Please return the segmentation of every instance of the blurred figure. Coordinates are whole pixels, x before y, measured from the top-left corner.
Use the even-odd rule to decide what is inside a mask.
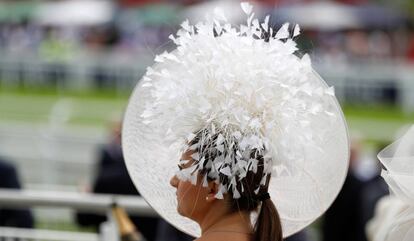
[[[140,195],[129,176],[123,157],[121,145],[121,136],[122,124],[120,120],[112,121],[111,128],[111,139],[109,143],[101,147],[99,156],[97,176],[94,183],[92,193],[96,193],[130,195]],[[180,241],[193,240],[194,238],[179,231],[167,223],[163,222],[161,218],[153,218],[138,216],[132,216],[131,219],[138,230],[144,236],[147,241],[171,241],[175,240]],[[99,229],[99,225],[106,220],[106,216],[93,214],[82,213],[78,213],[76,218],[78,223],[83,226],[93,226]]]
[[[367,237],[369,241],[383,241],[387,240],[398,241],[403,241],[402,239],[396,239],[395,237],[389,236],[391,232],[389,231],[394,231],[392,235],[394,235],[400,231],[399,229],[403,229],[412,227],[411,220],[407,219],[405,225],[397,225],[397,228],[393,227],[395,221],[399,220],[405,215],[410,213],[406,211],[410,209],[410,205],[405,202],[401,200],[395,195],[388,195],[383,197],[379,200],[377,205],[375,209],[375,214],[373,218],[369,221],[366,227]],[[412,236],[407,235],[405,241],[411,241]]]
[[[414,63],[414,33],[412,33],[410,37],[410,39],[408,43],[407,54],[406,52],[407,60],[412,63],[413,61]]]
[[[390,36],[385,32],[381,31],[375,31],[369,35],[369,50],[371,57],[374,61],[380,60],[389,59],[392,57],[392,45]]]
[[[289,236],[289,237],[284,239],[284,241],[308,241],[309,239],[307,234],[306,229],[304,229],[299,232],[294,234],[294,235]]]
[[[93,185],[92,193],[96,193],[129,195],[139,195],[128,174],[122,154],[121,143],[121,121],[113,121],[111,129],[111,141],[100,149],[97,176]],[[151,241],[155,240],[157,230],[158,218],[151,218],[139,216],[133,216],[131,218],[137,228],[144,236],[146,240]],[[107,216],[83,213],[78,213],[76,218],[78,223],[83,226],[93,226],[97,229],[100,224],[106,220]]]
[[[350,162],[349,170],[342,189],[341,190],[336,199],[325,214],[322,226],[323,241],[366,241],[365,228],[362,216],[361,203],[361,197],[364,184],[355,174],[355,170],[360,157],[361,145],[360,141],[354,138],[351,143]]]
[[[367,33],[366,33],[362,31],[350,31],[346,34],[345,43],[345,48],[348,55],[349,62],[350,61],[356,61],[360,62],[361,60],[366,59],[369,55],[369,44],[368,37]]]
[[[156,241],[193,241],[194,237],[188,235],[182,232],[181,232],[168,223],[162,219],[160,219],[158,227],[158,232],[157,236]]]
[[[375,208],[379,200],[383,197],[389,194],[388,186],[384,180],[381,176],[381,168],[380,163],[378,160],[376,168],[376,172],[374,176],[365,184],[362,190],[361,201],[362,220],[365,227],[368,222],[374,216]],[[381,144],[377,150],[377,154],[388,145],[386,144]]]
[[[44,38],[41,43],[39,49],[39,53],[42,59],[47,62],[46,73],[45,79],[47,84],[54,86],[64,82],[67,76],[65,64],[65,61],[69,60],[74,51],[72,44],[67,37],[65,38],[63,31],[53,27],[49,27],[45,29]]]
[[[380,151],[377,156],[384,170],[382,176],[387,184],[392,194],[383,197],[379,200],[375,210],[375,216],[369,222],[367,226],[367,234],[370,241],[412,241],[414,237],[414,159],[414,126],[411,126],[406,132],[395,141]]]
[[[34,222],[33,217],[30,211],[26,209],[0,209],[0,226],[4,226],[26,228],[34,228]],[[8,163],[0,159],[0,188],[20,189],[21,185],[19,181],[17,172],[15,167]]]

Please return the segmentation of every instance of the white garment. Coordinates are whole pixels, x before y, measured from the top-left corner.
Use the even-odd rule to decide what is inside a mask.
[[[382,198],[378,203],[376,207],[375,214],[374,218],[369,221],[367,225],[366,230],[367,236],[369,241],[414,241],[414,214],[412,207],[393,195],[389,195]],[[407,213],[412,213],[408,215]]]
[[[392,195],[382,198],[377,205],[374,218],[367,224],[367,235],[370,241],[414,241],[414,124],[404,136],[381,151],[377,156],[383,165],[384,169],[381,174],[389,186]]]

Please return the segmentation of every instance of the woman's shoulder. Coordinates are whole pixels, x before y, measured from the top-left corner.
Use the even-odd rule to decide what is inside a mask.
[[[241,233],[229,233],[215,232],[217,233],[212,233],[208,235],[203,236],[193,241],[251,241],[253,236],[245,234]]]

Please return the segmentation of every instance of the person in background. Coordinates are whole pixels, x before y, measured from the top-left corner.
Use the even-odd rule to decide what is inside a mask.
[[[361,200],[362,212],[362,219],[365,226],[370,219],[374,217],[375,208],[379,200],[383,197],[389,194],[389,190],[387,184],[381,175],[381,166],[380,162],[377,162],[375,175],[367,181],[362,190]],[[383,143],[378,146],[376,154],[378,153],[388,145],[388,144]]]
[[[414,61],[414,33],[412,33],[410,37],[410,41],[409,39],[407,49],[406,55],[407,59],[410,63],[413,63]]]
[[[398,133],[398,139],[381,150],[377,156],[382,169],[381,175],[389,188],[391,194],[384,196],[378,201],[373,218],[368,223],[366,228],[368,240],[373,241],[412,241],[414,236],[414,171],[414,157],[413,153],[414,147],[414,127],[412,124],[409,129],[404,128],[405,134],[401,135],[400,130]]]
[[[365,228],[362,216],[361,203],[361,199],[364,182],[354,173],[360,157],[361,145],[360,140],[353,138],[351,144],[349,168],[348,173],[343,186],[337,197],[325,214],[322,225],[322,231],[323,241],[366,241]]]
[[[16,227],[25,228],[34,228],[34,220],[30,210],[26,209],[6,209],[0,208],[0,226]],[[21,184],[20,184],[16,168],[12,165],[1,159],[0,160],[0,188],[15,189],[21,189]]]
[[[121,130],[122,128],[120,119],[111,122],[111,139],[108,144],[105,145],[100,148],[97,166],[97,174],[92,189],[92,193],[131,195],[139,195],[139,194],[129,176],[123,157],[121,145]],[[132,216],[131,219],[139,232],[141,232],[147,241],[159,240],[166,241],[169,239],[160,239],[156,237],[160,235],[158,229],[160,219],[156,218],[139,216]],[[102,215],[83,213],[77,213],[76,218],[78,223],[82,226],[93,226],[97,229],[102,222],[106,221],[106,217]],[[171,239],[176,236],[179,237],[185,237],[186,236],[168,224],[164,229],[168,230],[168,238]]]
[[[309,239],[306,229],[300,231],[299,232],[292,235],[284,239],[284,241],[308,241]]]
[[[91,191],[94,193],[109,194],[132,195],[139,195],[131,180],[128,175],[122,153],[121,144],[121,121],[113,121],[111,124],[111,139],[109,143],[101,147],[99,151],[97,167],[97,174]],[[155,239],[158,219],[138,216],[130,217],[139,231],[145,236],[146,240],[151,241]],[[76,219],[77,223],[82,226],[92,226],[98,229],[100,224],[106,220],[106,216],[87,213],[76,213]]]
[[[193,241],[194,237],[188,235],[178,230],[167,222],[161,219],[160,220],[158,224],[158,233],[155,241]]]

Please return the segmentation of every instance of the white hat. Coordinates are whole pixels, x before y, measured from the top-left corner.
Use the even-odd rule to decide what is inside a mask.
[[[123,150],[130,175],[141,194],[162,217],[179,229],[194,236],[200,236],[200,229],[196,223],[178,214],[175,191],[169,184],[169,179],[177,173],[177,166],[182,152],[198,132],[206,131],[203,142],[209,144],[222,153],[229,147],[239,152],[233,156],[224,154],[213,160],[203,159],[203,153],[196,153],[192,158],[210,168],[208,177],[226,176],[228,182],[221,184],[217,198],[229,192],[237,199],[244,190],[235,188],[238,181],[249,171],[254,171],[257,161],[247,158],[251,150],[259,150],[265,160],[264,180],[271,173],[271,178],[268,191],[280,214],[284,237],[288,236],[300,230],[318,218],[330,205],[338,194],[347,173],[349,150],[346,122],[332,90],[312,68],[309,56],[297,57],[297,48],[294,39],[300,31],[297,25],[290,34],[288,23],[275,33],[269,26],[269,17],[262,23],[255,19],[249,4],[242,2],[242,9],[247,15],[247,23],[237,28],[226,22],[226,16],[218,9],[214,16],[193,26],[186,20],[176,36],[169,36],[177,46],[175,50],[156,56],[154,65],[148,68],[146,73],[133,92],[126,112],[123,129]],[[179,178],[192,180],[200,167],[199,165],[190,171],[178,172]]]
[[[402,137],[385,148],[378,154],[378,158],[383,165],[384,169],[381,174],[387,183],[392,193],[392,197],[384,199],[377,208],[376,214],[375,218],[371,221],[369,232],[375,237],[375,241],[412,241],[414,236],[414,126],[412,126]]]

